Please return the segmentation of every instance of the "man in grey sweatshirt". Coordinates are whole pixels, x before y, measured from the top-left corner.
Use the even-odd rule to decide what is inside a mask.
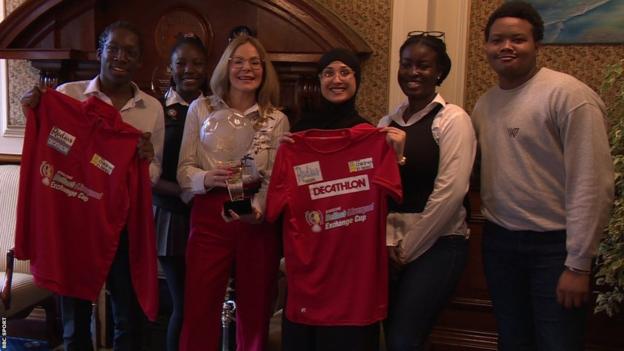
[[[536,59],[543,35],[543,21],[535,9],[525,2],[506,2],[491,14],[485,30],[485,52],[490,65],[499,77],[498,85],[491,88],[478,100],[472,116],[481,152],[481,190],[483,213],[487,220],[483,235],[483,258],[488,287],[492,298],[498,329],[500,350],[582,350],[587,301],[590,295],[590,275],[591,265],[613,201],[613,170],[606,130],[605,107],[599,96],[586,85],[569,75],[537,66]]]

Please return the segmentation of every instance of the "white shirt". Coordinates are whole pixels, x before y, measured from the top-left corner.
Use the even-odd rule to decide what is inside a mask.
[[[215,114],[222,110],[230,108],[220,97],[214,96],[198,98],[192,102],[187,113],[179,159],[177,174],[177,179],[183,191],[181,198],[188,203],[195,194],[205,194],[207,190],[204,185],[204,178],[207,172],[218,167],[218,161],[215,157],[214,151],[207,147],[202,141],[206,136],[204,126],[216,117]],[[279,137],[289,130],[289,123],[287,117],[277,109],[270,109],[266,114],[267,123],[256,131],[254,139],[248,152],[253,158],[252,163],[257,172],[248,181],[261,181],[261,187],[258,193],[254,196],[253,203],[260,211],[264,212],[267,190]],[[256,104],[243,112],[244,117],[252,118],[259,114],[259,106]]]
[[[164,113],[161,105],[158,100],[140,90],[136,84],[131,82],[134,92],[134,96],[121,108],[120,113],[123,121],[129,124],[141,132],[151,132],[151,139],[154,149],[154,157],[149,166],[149,173],[152,184],[157,182],[161,173],[161,167],[164,139]],[[57,91],[81,101],[87,100],[89,97],[94,96],[113,106],[112,100],[100,90],[98,75],[91,80],[79,81],[66,83],[57,87]]]
[[[183,106],[189,106],[189,103],[185,100],[178,94],[176,90],[171,87],[166,91],[166,92],[164,96],[165,98],[165,106],[168,107],[175,104],[179,104]],[[198,98],[202,98],[205,96],[201,92]]]
[[[434,184],[433,191],[428,199],[424,209],[421,213],[389,213],[387,220],[387,246],[398,246],[400,258],[403,262],[409,262],[415,259],[431,248],[438,238],[445,235],[458,234],[468,236],[469,231],[465,221],[465,210],[463,206],[463,200],[469,188],[469,181],[476,151],[476,139],[470,118],[466,112],[458,106],[446,103],[442,96],[437,94],[433,101],[421,110],[415,113],[405,122],[402,115],[409,105],[408,101],[404,102],[391,114],[382,118],[377,126],[382,127],[390,125],[393,121],[402,126],[409,126],[419,121],[429,113],[438,103],[444,105],[434,118],[431,129],[434,140],[439,145],[440,155],[437,175]]]

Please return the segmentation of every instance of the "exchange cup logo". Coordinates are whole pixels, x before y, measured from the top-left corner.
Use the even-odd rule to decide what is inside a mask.
[[[40,173],[43,177],[42,179],[42,183],[47,186],[49,186],[54,174],[54,167],[50,164],[45,161],[43,161],[40,167]]]
[[[323,223],[323,218],[321,212],[317,211],[305,211],[305,216],[307,223],[311,226],[311,230],[316,233],[320,232],[321,230],[321,226]]]

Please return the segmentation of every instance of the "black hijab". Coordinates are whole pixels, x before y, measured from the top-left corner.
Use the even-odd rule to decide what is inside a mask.
[[[361,71],[359,59],[355,54],[346,49],[337,48],[328,52],[321,57],[317,64],[317,74],[320,74],[323,69],[328,66],[331,62],[338,61],[342,62],[354,71],[356,83],[356,90],[353,96],[348,100],[340,104],[336,104],[329,101],[322,96],[320,98],[320,106],[316,109],[303,111],[300,119],[292,126],[291,131],[295,132],[310,129],[334,129],[349,128],[362,123],[370,123],[359,115],[355,106],[355,102],[360,83],[360,77]]]

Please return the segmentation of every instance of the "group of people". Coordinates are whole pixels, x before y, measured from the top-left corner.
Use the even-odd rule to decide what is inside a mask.
[[[378,121],[379,133],[384,133],[402,184],[402,197],[386,197],[388,213],[384,223],[388,271],[376,277],[379,289],[389,289],[387,304],[359,304],[370,310],[371,319],[333,320],[330,313],[317,323],[288,319],[301,311],[285,311],[282,330],[284,350],[378,350],[381,321],[388,350],[422,350],[438,316],[457,285],[468,258],[467,194],[478,142],[483,214],[486,218],[483,241],[484,268],[498,326],[500,350],[582,350],[585,306],[589,296],[591,262],[613,198],[613,176],[602,100],[588,87],[569,75],[537,66],[536,59],[545,26],[532,5],[517,1],[505,3],[492,13],[485,28],[485,53],[499,81],[479,99],[471,116],[458,106],[446,102],[436,90],[452,69],[442,32],[411,32],[401,47],[397,79],[407,101]],[[287,278],[289,269],[288,235],[320,235],[309,229],[307,233],[293,233],[285,223],[281,235],[279,217],[273,224],[265,220],[269,186],[279,144],[299,142],[298,134],[311,130],[342,130],[372,123],[358,113],[355,102],[362,78],[359,58],[347,49],[333,49],[322,56],[317,65],[321,96],[319,105],[305,111],[290,127],[288,118],[279,110],[279,81],[265,49],[249,30],[232,38],[208,80],[208,53],[200,39],[192,34],[181,36],[171,50],[171,87],[160,102],[141,91],[131,80],[142,59],[140,32],[127,22],[115,22],[102,33],[98,46],[99,74],[91,81],[66,83],[57,90],[81,101],[94,95],[118,109],[123,120],[144,133],[137,146],[138,155],[150,162],[158,254],[174,305],[167,332],[167,350],[217,350],[220,338],[222,302],[230,274],[235,278],[237,310],[237,350],[265,350],[283,241]],[[227,182],[232,172],[204,142],[211,136],[210,123],[225,111],[238,113],[258,126],[250,151],[253,172],[246,179],[245,192],[253,194],[251,214],[222,209],[228,199]],[[138,350],[137,328],[142,315],[133,292],[127,246],[123,233],[108,279],[113,305],[115,350]],[[90,350],[90,301],[62,297],[65,350]],[[34,88],[21,99],[25,110],[37,106],[42,91]],[[322,277],[309,294],[325,294]],[[359,295],[350,279],[345,279],[344,291]],[[354,242],[332,238],[339,245],[356,250]],[[354,265],[346,256],[341,264]],[[300,287],[289,280],[288,289]]]

